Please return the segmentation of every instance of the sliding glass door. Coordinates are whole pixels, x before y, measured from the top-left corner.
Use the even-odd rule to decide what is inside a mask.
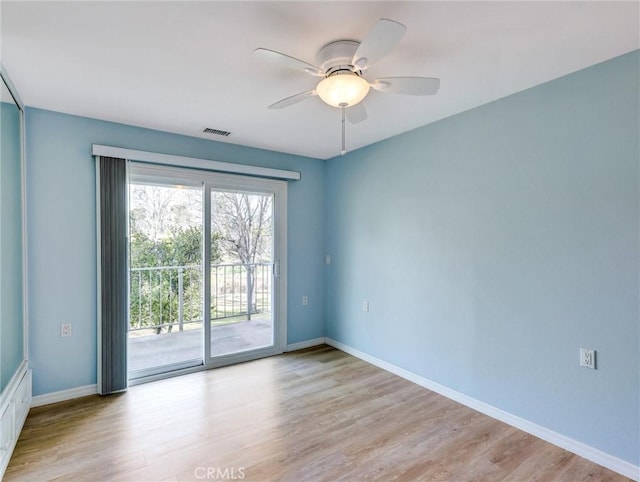
[[[274,257],[273,252],[273,193],[234,192],[210,189],[211,211],[211,235],[210,312],[211,340],[210,357],[217,357],[270,346],[274,343],[273,296]]]
[[[280,264],[286,259],[286,183],[273,180],[130,163],[129,168],[129,339],[128,343],[129,379],[137,380],[201,366],[218,366],[282,352],[285,342],[285,276],[281,276]]]
[[[130,376],[135,377],[202,364],[203,343],[202,288],[203,242],[202,188],[197,186],[179,185],[169,180],[141,181],[135,182],[135,176],[129,184],[129,312],[128,361]]]

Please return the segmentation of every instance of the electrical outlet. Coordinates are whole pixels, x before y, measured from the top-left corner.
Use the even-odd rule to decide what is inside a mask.
[[[369,312],[369,302],[367,301],[363,301],[362,304],[362,311],[365,312]]]
[[[587,348],[580,348],[580,366],[592,369],[596,369],[596,354],[595,350],[585,349]]]
[[[68,337],[72,335],[72,328],[71,323],[64,323],[60,325],[60,336],[63,337]]]
[[[307,297],[306,295],[302,297],[302,304],[303,306],[307,306],[309,301],[308,296]]]

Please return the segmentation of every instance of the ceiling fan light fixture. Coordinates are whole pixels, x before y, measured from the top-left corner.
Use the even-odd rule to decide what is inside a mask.
[[[363,100],[369,91],[369,83],[359,75],[349,70],[335,72],[321,81],[316,87],[316,91],[321,100],[327,104],[334,107],[349,107],[357,104]]]

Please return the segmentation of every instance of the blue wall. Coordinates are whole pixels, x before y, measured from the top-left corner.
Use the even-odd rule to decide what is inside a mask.
[[[317,160],[122,125],[35,109],[27,109],[27,202],[29,337],[30,364],[33,371],[33,394],[38,395],[96,383],[96,302],[95,169],[90,147],[93,143],[186,156],[300,171],[303,180],[289,183],[288,238],[289,287],[288,298],[288,344],[324,336],[324,238],[323,213],[324,197],[324,162]],[[60,323],[72,322],[73,337],[60,338]],[[309,296],[309,306],[301,306],[302,294]]]
[[[639,241],[639,52],[635,52],[329,161],[326,176],[326,249],[333,257],[326,276],[327,336],[338,341],[637,465],[640,461]],[[579,347],[597,349],[597,371],[578,367]],[[361,311],[362,300],[370,301],[370,313]]]

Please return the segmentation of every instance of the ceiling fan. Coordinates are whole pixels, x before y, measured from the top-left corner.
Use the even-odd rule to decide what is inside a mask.
[[[269,109],[279,109],[287,107],[309,98],[317,96],[328,105],[342,109],[342,154],[346,154],[345,141],[345,117],[352,123],[358,123],[367,119],[367,113],[362,101],[372,89],[381,92],[414,95],[433,95],[439,90],[440,79],[425,77],[386,77],[369,81],[363,76],[368,67],[385,56],[394,48],[404,35],[406,27],[400,23],[389,19],[379,19],[361,42],[350,40],[340,40],[331,42],[320,49],[316,56],[317,66],[277,51],[263,48],[254,49],[254,54],[265,60],[321,78],[315,89],[293,95],[280,100],[268,106]]]

